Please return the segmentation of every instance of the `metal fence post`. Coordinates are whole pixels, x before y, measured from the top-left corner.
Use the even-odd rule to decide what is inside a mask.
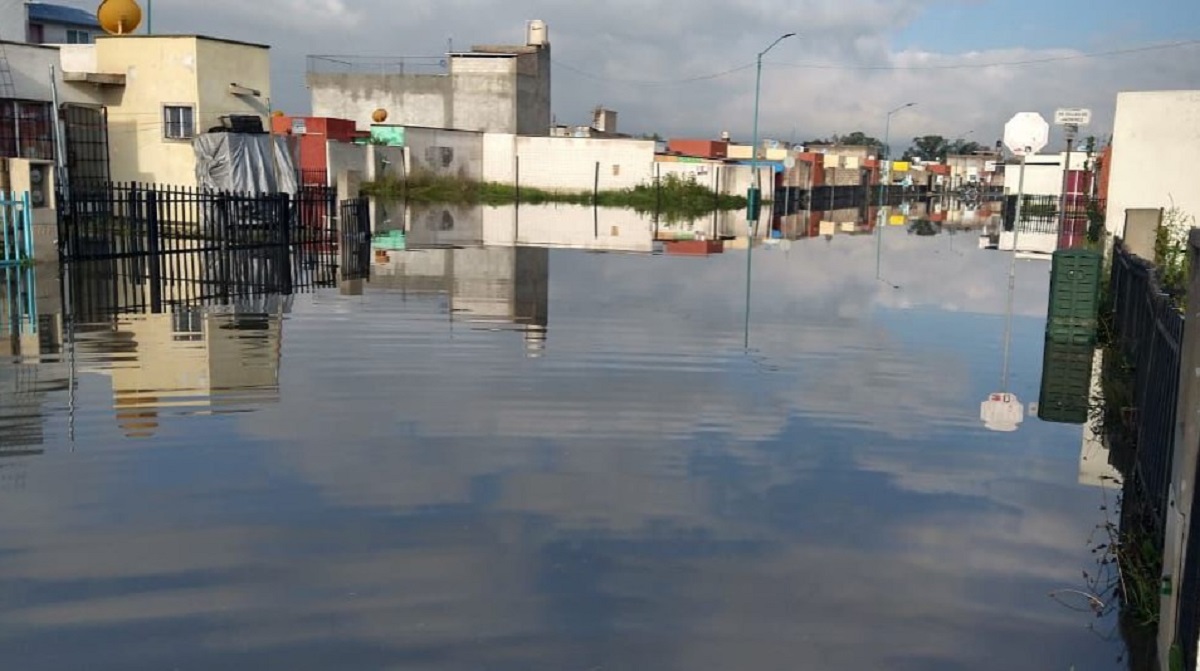
[[[291,262],[291,240],[292,236],[290,216],[290,196],[286,192],[278,194],[276,216],[279,222],[281,235],[281,245],[279,257],[280,266],[280,278],[281,282],[280,293],[287,295],[291,294],[293,289],[293,282]]]
[[[158,202],[156,190],[147,190],[145,194],[145,201],[146,227],[151,311],[155,314],[162,313],[162,284],[158,212]]]

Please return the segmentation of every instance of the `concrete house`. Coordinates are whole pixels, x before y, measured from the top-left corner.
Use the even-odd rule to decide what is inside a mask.
[[[137,181],[181,185],[196,185],[196,161],[192,141],[197,135],[222,124],[222,117],[237,115],[259,116],[266,129],[270,95],[269,46],[195,35],[134,35],[118,37],[103,36],[94,45],[62,47],[63,79],[72,87],[99,90],[99,101],[107,107],[112,181]]]
[[[314,116],[353,119],[361,129],[382,122],[404,126],[451,129],[524,135],[547,135],[552,125],[550,47],[546,25],[540,21],[528,22],[525,45],[476,45],[468,52],[448,53],[443,59],[398,59],[390,61],[352,57],[310,56],[307,77]],[[387,119],[374,118],[375,110],[384,110]]]

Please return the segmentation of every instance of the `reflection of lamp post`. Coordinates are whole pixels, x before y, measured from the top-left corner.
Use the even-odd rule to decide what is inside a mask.
[[[763,56],[783,40],[795,36],[795,33],[787,33],[779,37],[766,48],[757,54],[754,113],[751,152],[751,185],[748,192],[747,215],[747,261],[746,284],[746,303],[744,317],[744,347],[748,348],[748,343],[751,285],[751,261],[754,238],[756,234],[761,202],[761,191],[758,185],[758,126],[762,63]]]
[[[880,280],[882,230],[884,222],[884,186],[886,182],[884,176],[885,172],[890,178],[890,148],[888,144],[890,140],[890,119],[892,115],[902,110],[916,105],[916,102],[909,102],[893,109],[888,112],[886,118],[884,143],[882,148],[880,166],[879,203],[879,213],[876,224],[877,244],[876,278]]]

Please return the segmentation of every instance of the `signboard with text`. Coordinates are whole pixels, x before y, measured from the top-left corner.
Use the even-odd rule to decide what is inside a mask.
[[[1091,110],[1084,108],[1061,108],[1055,111],[1054,122],[1057,125],[1074,125],[1078,126],[1089,125],[1091,118]]]

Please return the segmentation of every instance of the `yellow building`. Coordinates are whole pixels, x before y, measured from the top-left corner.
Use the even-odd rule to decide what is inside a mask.
[[[99,100],[108,107],[109,149],[112,181],[153,182],[170,185],[195,186],[195,162],[192,140],[196,135],[221,124],[221,117],[232,115],[255,115],[263,119],[264,128],[268,127],[270,89],[269,50],[267,46],[195,35],[133,35],[99,37],[94,45],[66,45],[61,52],[63,77],[68,86],[100,91]]]

